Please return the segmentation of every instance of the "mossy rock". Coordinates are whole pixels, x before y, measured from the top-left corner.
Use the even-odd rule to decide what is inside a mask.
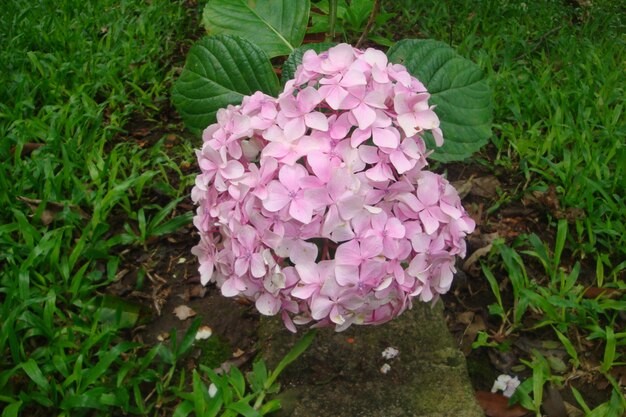
[[[416,302],[413,308],[391,322],[378,326],[353,326],[341,334],[327,328],[319,332],[309,349],[283,372],[279,379],[283,386],[279,396],[283,409],[275,416],[308,417],[330,416],[337,417],[441,417],[445,416],[464,417],[484,417],[483,413],[476,401],[467,374],[465,359],[454,343],[444,322],[441,302],[434,306]],[[302,335],[293,335],[284,329],[281,321],[273,318],[262,321],[260,329],[262,352],[270,367],[274,367]],[[383,359],[382,352],[388,347],[395,347],[400,353],[393,359]],[[391,368],[387,373],[381,372],[381,368],[386,362]]]

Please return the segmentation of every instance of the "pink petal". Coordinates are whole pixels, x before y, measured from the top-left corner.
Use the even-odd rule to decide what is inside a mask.
[[[351,45],[343,43],[329,49],[328,54],[328,59],[331,65],[325,66],[323,62],[322,65],[323,69],[327,70],[336,71],[341,70],[349,66],[354,60],[354,51]]]
[[[300,189],[300,181],[308,175],[306,170],[303,166],[299,165],[295,165],[291,166],[285,165],[279,170],[279,180],[282,185],[284,185],[285,189],[289,191],[296,192]]]
[[[303,114],[311,112],[322,100],[322,96],[320,94],[315,88],[311,87],[307,87],[298,93],[297,97],[297,101],[298,109],[302,112],[299,114]]]
[[[424,226],[425,231],[428,235],[432,235],[439,227],[439,222],[426,210],[424,210],[419,213],[419,217],[422,222]]]
[[[335,261],[337,264],[348,265],[361,265],[361,250],[359,244],[356,240],[352,240],[338,246],[335,253]]]
[[[338,110],[346,97],[348,96],[348,92],[340,86],[331,85],[320,87],[319,91],[326,101],[329,106],[334,110]]]
[[[307,155],[307,161],[311,168],[313,172],[318,178],[324,182],[328,182],[331,177],[330,162],[326,154],[319,151],[313,151]]]
[[[296,98],[290,95],[282,96],[278,101],[281,110],[283,114],[289,118],[294,118],[299,117],[303,114],[298,108]]]
[[[363,130],[359,129],[356,129],[352,134],[350,141],[350,143],[353,148],[357,148],[360,144],[370,139],[371,137],[371,129],[367,129]]]
[[[337,204],[338,209],[342,219],[346,220],[350,220],[362,210],[364,205],[364,201],[362,196],[358,195],[352,195],[347,197],[340,200]]]
[[[366,171],[366,176],[373,181],[381,181],[392,180],[394,179],[393,174],[391,170],[387,164],[381,163],[379,162],[373,167]]]
[[[232,297],[238,295],[241,291],[245,291],[246,287],[241,280],[237,277],[233,276],[227,280],[222,284],[221,289],[222,294],[226,297]]]
[[[444,141],[443,135],[441,129],[437,127],[437,128],[432,129],[432,133],[435,140],[436,145],[438,146],[442,146]]]
[[[262,314],[267,316],[271,316],[275,315],[279,311],[281,303],[277,298],[268,293],[264,293],[256,300],[255,305],[258,311]]]
[[[327,298],[322,296],[316,296],[311,302],[311,316],[316,320],[320,320],[326,318],[334,305],[334,302]]]
[[[262,201],[263,207],[267,210],[271,212],[276,212],[287,206],[291,200],[288,191],[280,182],[276,181],[272,181],[267,187],[267,198]]]
[[[290,260],[294,263],[299,273],[305,270],[297,267],[301,264],[310,265],[315,265],[315,261],[317,257],[318,253],[318,249],[315,243],[298,240],[291,248],[289,256]]]
[[[397,115],[397,121],[400,126],[404,131],[407,137],[414,136],[417,132],[417,123],[415,117],[413,113],[405,113]]]
[[[397,151],[393,152],[389,155],[390,161],[396,169],[398,174],[402,174],[411,169],[415,166],[415,161],[412,162],[408,160],[403,152]]]
[[[380,147],[383,147],[395,149],[397,148],[400,142],[400,135],[396,128],[391,127],[382,129],[378,128],[372,129],[373,143]]]
[[[406,231],[401,221],[396,218],[390,218],[387,222],[385,227],[386,233],[387,231],[387,236],[398,239],[404,238]]]
[[[291,201],[289,209],[289,214],[295,219],[303,223],[303,224],[307,224],[311,222],[312,216],[312,211],[311,207],[304,202],[299,199],[295,199]]]
[[[232,179],[241,177],[244,173],[244,168],[241,163],[237,161],[232,160],[227,163],[226,167],[220,170],[222,176],[227,179]]]
[[[461,217],[462,213],[460,210],[453,206],[446,203],[447,202],[441,201],[440,203],[440,207],[442,211],[443,212],[454,219],[458,219]]]
[[[360,253],[362,258],[371,258],[380,255],[382,251],[383,247],[383,242],[377,237],[372,236],[362,240],[360,246]]]
[[[353,125],[349,122],[349,113],[342,113],[334,122],[330,128],[330,135],[332,139],[341,139],[345,138],[348,133]]]
[[[434,205],[438,202],[440,197],[439,188],[439,177],[435,174],[423,172],[418,181],[416,194],[419,200],[426,206],[430,206]]]
[[[323,113],[319,112],[312,112],[314,113],[309,113],[304,116],[305,123],[307,127],[321,131],[327,131],[329,127],[327,118],[325,117]]]
[[[298,285],[291,290],[291,295],[294,297],[302,299],[308,299],[320,289],[314,285]]]
[[[355,117],[358,123],[359,129],[365,129],[372,125],[376,119],[376,112],[370,107],[366,103],[362,103],[352,110],[352,113]]]
[[[340,83],[341,86],[346,87],[352,87],[362,85],[366,85],[367,81],[363,72],[355,70],[348,70],[344,75]]]
[[[284,133],[285,137],[288,142],[292,142],[300,138],[305,134],[306,130],[305,121],[304,117],[296,117],[298,118],[291,119],[285,124],[284,129]]]
[[[233,269],[236,275],[240,277],[248,272],[249,268],[249,263],[248,259],[244,258],[237,258],[234,263],[234,265]]]
[[[415,121],[418,126],[423,129],[434,129],[439,127],[439,120],[437,116],[434,111],[430,110],[426,110],[415,113]]]
[[[335,265],[335,275],[337,283],[342,286],[353,286],[358,284],[359,278],[359,267],[354,265]]]
[[[264,261],[260,253],[256,253],[252,255],[250,266],[252,275],[256,278],[261,278],[267,273]]]

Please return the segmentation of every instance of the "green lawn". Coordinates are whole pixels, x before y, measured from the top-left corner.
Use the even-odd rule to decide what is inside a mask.
[[[150,121],[168,102],[174,70],[172,59],[182,60],[179,49],[189,43],[192,10],[181,1],[101,1],[5,1],[0,9],[0,132],[0,353],[0,409],[5,408],[1,416],[53,414],[75,416],[90,414],[89,408],[148,414],[165,393],[169,368],[162,362],[155,364],[156,349],[146,352],[143,346],[123,340],[120,330],[126,323],[105,318],[97,290],[115,279],[119,266],[116,254],[123,245],[142,244],[150,235],[166,233],[191,220],[188,215],[172,219],[168,216],[181,196],[187,196],[189,180],[172,181],[180,176],[179,162],[164,152],[164,137],[145,150],[125,133],[125,127],[132,117]],[[160,205],[147,198],[157,190],[167,203]],[[113,229],[113,218],[127,225],[125,234]],[[148,404],[143,397],[156,386],[158,392]],[[192,154],[190,144],[179,152],[187,158]]]

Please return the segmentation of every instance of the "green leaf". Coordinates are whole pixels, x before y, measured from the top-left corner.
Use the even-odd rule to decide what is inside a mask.
[[[22,368],[31,380],[41,388],[45,390],[49,389],[49,383],[43,374],[41,370],[35,360],[31,358],[26,362],[21,365]]]
[[[278,79],[265,53],[251,42],[240,37],[227,35],[201,38],[189,51],[184,70],[174,86],[172,95],[173,103],[185,122],[186,127],[195,133],[199,133],[210,124],[216,122],[216,112],[230,104],[240,104],[244,96],[253,94],[257,90],[276,97],[279,90]]]
[[[492,92],[481,69],[475,64],[459,55],[449,46],[439,41],[410,39],[400,41],[387,52],[390,61],[404,65],[408,71],[425,85],[431,95],[430,104],[437,106],[435,110],[440,120],[444,138],[444,146],[435,148],[431,139],[426,138],[430,148],[436,149],[431,158],[443,162],[463,160],[486,144],[491,134],[492,108]]]
[[[20,409],[23,403],[22,401],[17,401],[12,403],[7,406],[6,407],[2,413],[2,417],[17,417]]]
[[[330,42],[323,42],[321,43],[309,44],[298,47],[291,53],[283,65],[281,79],[281,84],[285,85],[288,80],[294,78],[297,68],[302,62],[302,58],[305,52],[309,50],[313,50],[319,54],[320,53],[336,45],[336,43]]]
[[[228,34],[237,35],[255,43],[271,57],[289,54],[302,43],[305,33],[309,18],[310,0],[258,0],[254,1],[240,0],[211,0],[205,7],[202,20],[204,26],[209,34]]]
[[[303,336],[285,356],[279,363],[275,369],[271,374],[266,382],[266,389],[272,386],[274,382],[278,376],[286,367],[300,356],[308,347],[312,342],[316,334],[316,330],[313,329]]]
[[[110,351],[103,355],[99,362],[93,367],[86,370],[83,376],[81,386],[84,388],[92,384],[106,372],[114,361],[123,353],[138,345],[134,343],[128,342],[122,342],[111,349]]]
[[[232,385],[236,392],[237,396],[241,399],[245,394],[245,380],[243,375],[239,369],[233,366],[230,371],[229,383]]]
[[[227,408],[236,412],[245,417],[261,417],[261,414],[257,411],[251,406],[247,403],[243,401],[240,401],[235,403],[229,404]]]
[[[183,401],[177,406],[173,414],[173,417],[187,417],[194,409],[194,405],[192,402],[188,401]]]

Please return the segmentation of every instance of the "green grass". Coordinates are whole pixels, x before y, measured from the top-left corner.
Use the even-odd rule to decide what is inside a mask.
[[[122,244],[145,244],[147,237],[169,233],[190,220],[189,215],[172,217],[173,210],[189,184],[178,168],[180,161],[164,152],[164,138],[145,150],[123,130],[133,115],[149,120],[157,116],[158,109],[167,104],[174,70],[171,61],[189,34],[190,16],[182,1],[101,1],[94,2],[72,1],[5,1],[0,12],[0,86],[0,239],[0,408],[3,416],[56,414],[70,416],[91,415],[94,409],[103,416],[118,410],[126,413],[147,414],[165,397],[177,359],[163,360],[163,350],[125,341],[121,323],[107,319],[96,290],[115,280],[119,264],[116,254]],[[113,228],[114,218],[125,222],[125,234]],[[147,199],[156,191],[165,196],[164,203]],[[192,155],[190,144],[179,150],[182,155]],[[143,402],[150,390],[156,391],[151,402]],[[170,178],[181,177],[175,185]]]
[[[591,2],[591,7],[573,8],[571,2],[551,0],[537,2],[424,1],[383,2],[384,10],[395,12],[399,18],[382,33],[397,40],[403,37],[434,38],[450,44],[482,67],[492,80],[495,104],[493,146],[496,158],[477,154],[473,161],[522,180],[518,189],[508,191],[490,212],[496,212],[501,204],[521,198],[532,191],[545,192],[554,188],[559,201],[559,210],[546,208],[548,228],[546,236],[555,236],[554,242],[543,242],[536,235],[522,236],[513,241],[497,240],[488,263],[483,266],[484,275],[496,299],[489,312],[501,323],[497,341],[522,334],[530,338],[547,328],[569,354],[567,369],[556,372],[538,351],[525,364],[533,373],[518,395],[524,406],[539,413],[545,382],[564,384],[564,375],[582,369],[606,380],[613,389],[612,397],[592,411],[580,393],[571,389],[581,409],[590,415],[621,415],[626,408],[621,389],[610,370],[625,363],[626,334],[622,320],[626,305],[623,294],[626,251],[626,127],[623,114],[625,105],[626,24],[623,6],[609,0]],[[591,369],[580,361],[587,349],[576,341],[577,335],[600,345],[599,367]],[[584,295],[586,287],[621,289],[622,296],[589,298]],[[506,348],[483,336],[478,345]]]

